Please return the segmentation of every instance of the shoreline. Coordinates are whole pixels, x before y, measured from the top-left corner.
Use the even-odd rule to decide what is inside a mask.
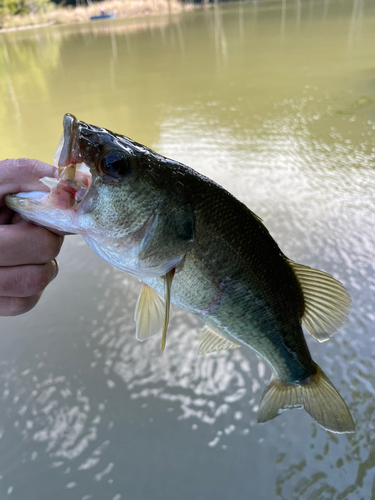
[[[57,7],[50,11],[42,14],[30,14],[18,17],[12,16],[4,19],[4,27],[0,28],[0,34],[10,32],[48,27],[55,25],[79,24],[92,21],[90,17],[99,15],[101,6],[108,13],[115,13],[116,18],[105,18],[102,20],[109,21],[116,19],[126,19],[161,15],[176,14],[182,12],[190,11],[195,8],[194,4],[186,4],[182,3],[177,0],[106,0],[106,1],[87,6],[73,7]]]
[[[47,27],[56,24],[54,21],[48,21],[50,22],[43,23],[26,25],[6,28],[0,28],[0,33],[10,32],[15,31],[31,29],[36,28]]]

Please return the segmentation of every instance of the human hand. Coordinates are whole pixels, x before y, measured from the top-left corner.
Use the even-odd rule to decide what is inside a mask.
[[[41,191],[50,191],[38,180],[45,176],[56,177],[56,169],[52,166],[36,160],[24,159],[0,161],[0,316],[10,316],[22,314],[33,308],[39,300],[44,289],[57,275],[57,265],[55,259],[59,252],[63,241],[63,235],[53,233],[49,230],[35,225],[22,219],[20,215],[14,212],[5,205],[4,199],[5,195],[36,190]]]

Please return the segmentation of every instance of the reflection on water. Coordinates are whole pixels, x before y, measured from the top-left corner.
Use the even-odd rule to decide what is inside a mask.
[[[320,345],[307,338],[314,359],[322,366],[348,403],[359,428],[354,436],[336,436],[323,431],[302,411],[289,411],[265,425],[255,424],[259,402],[271,372],[253,353],[246,349],[196,356],[201,321],[178,310],[174,311],[166,352],[159,356],[159,338],[140,343],[136,342],[133,316],[140,283],[101,262],[78,237],[68,237],[60,259],[61,270],[37,309],[22,317],[1,319],[0,393],[3,404],[0,413],[0,498],[28,499],[53,498],[92,500],[175,498],[246,499],[250,493],[257,499],[370,498],[375,496],[374,415],[375,385],[373,323],[375,225],[373,160],[375,149],[373,4],[362,0],[283,1],[277,2],[246,2],[219,5],[180,16],[52,28],[0,35],[0,139],[3,156],[34,156],[50,162],[61,131],[61,116],[69,110],[80,118],[123,133],[189,165],[225,186],[262,218],[284,252],[292,259],[332,273],[349,288],[354,304],[349,320],[330,342]]]
[[[355,36],[360,36],[361,32],[361,28],[363,15],[363,0],[354,0],[352,13],[350,25],[349,29],[348,44],[350,48],[353,45]]]

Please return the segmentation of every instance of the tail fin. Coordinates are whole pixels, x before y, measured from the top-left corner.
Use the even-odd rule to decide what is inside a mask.
[[[258,416],[258,422],[265,422],[275,417],[285,410],[295,408],[304,408],[318,424],[327,430],[336,433],[351,433],[355,431],[355,425],[348,409],[344,401],[322,370],[316,364],[317,372],[315,374],[304,381],[297,384],[286,384],[276,379],[272,380],[263,395]]]

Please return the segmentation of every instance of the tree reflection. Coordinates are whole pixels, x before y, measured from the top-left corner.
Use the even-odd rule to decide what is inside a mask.
[[[353,0],[353,6],[350,24],[349,26],[348,43],[349,48],[353,46],[355,36],[359,34],[361,30],[362,25],[363,11],[363,0]]]

